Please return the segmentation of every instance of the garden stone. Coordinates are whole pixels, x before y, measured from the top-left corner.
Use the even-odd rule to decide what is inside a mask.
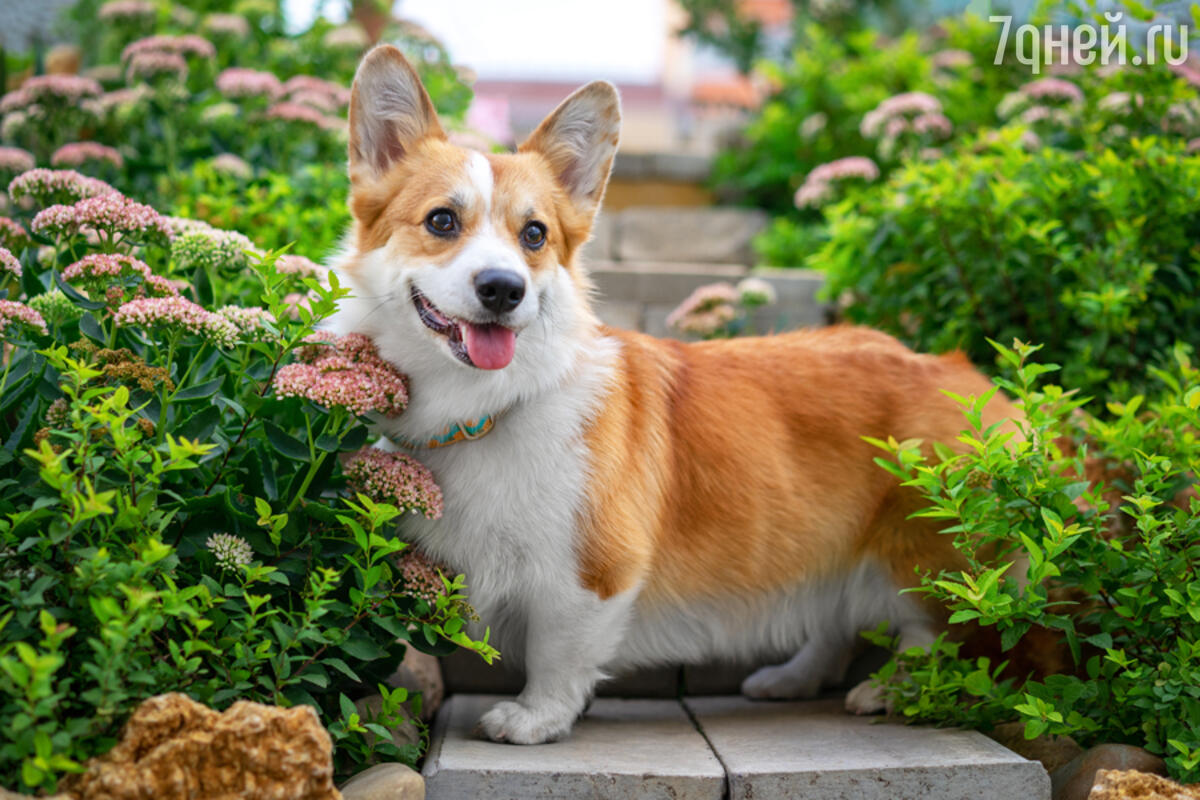
[[[1142,748],[1123,744],[1100,744],[1089,749],[1052,773],[1053,800],[1087,800],[1099,770],[1131,770],[1162,775],[1166,774],[1165,762]]]
[[[1086,800],[1170,800],[1200,800],[1200,785],[1185,786],[1157,775],[1131,770],[1127,771],[1115,770],[1100,770],[1096,776],[1096,782]]]
[[[140,704],[122,730],[121,740],[105,755],[87,762],[85,773],[65,777],[59,786],[68,794],[80,798],[145,797],[164,798],[180,797],[179,787],[186,786],[194,797],[238,797],[242,800],[271,800],[285,796],[292,800],[337,800],[339,795],[333,783],[332,742],[312,706],[300,705],[287,709],[240,700],[224,712],[216,712],[177,692],[153,697]]]
[[[439,659],[409,646],[402,661],[395,672],[387,681],[388,685],[394,688],[403,687],[411,693],[418,692],[422,695],[421,719],[427,722],[433,719],[444,698],[445,690],[443,677]]]
[[[353,777],[341,789],[343,800],[423,800],[425,796],[425,781],[419,773],[403,764],[395,763],[386,763],[373,766]]]
[[[1039,761],[1050,773],[1082,754],[1084,750],[1071,736],[1055,736],[1043,735],[1031,740],[1026,739],[1024,735],[1025,726],[1023,722],[1017,721],[999,724],[987,735],[1000,744],[1027,759]]]
[[[734,208],[666,208],[636,207],[623,210],[618,214],[615,248],[616,257],[623,261],[662,261],[748,264],[755,260],[751,242],[767,225],[768,215],[761,210]]]
[[[398,747],[420,743],[420,733],[418,727],[412,720],[413,715],[408,702],[402,704],[401,712],[405,717],[405,721],[398,726],[391,729],[392,734],[391,741]],[[361,719],[365,722],[378,717],[382,709],[383,699],[380,694],[373,694],[355,701],[354,705],[359,714]],[[369,745],[373,745],[376,738],[373,734],[369,732],[363,735]]]
[[[0,788],[0,800],[29,800],[30,796]],[[74,800],[70,796],[63,794],[56,794],[54,795],[45,797],[40,800]]]

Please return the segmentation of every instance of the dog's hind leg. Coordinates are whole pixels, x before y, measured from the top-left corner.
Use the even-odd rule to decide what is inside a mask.
[[[756,671],[744,680],[741,686],[742,693],[748,697],[758,699],[801,699],[814,697],[823,686],[834,685],[842,681],[853,655],[853,642],[838,637],[817,636],[808,639],[790,660],[782,664],[764,667]]]

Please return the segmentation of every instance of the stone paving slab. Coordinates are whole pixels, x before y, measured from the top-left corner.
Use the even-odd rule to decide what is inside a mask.
[[[474,738],[471,733],[480,716],[495,702],[507,698],[491,695],[455,695],[439,710],[424,770],[427,800],[557,798],[585,800],[648,800],[667,797],[673,800],[722,800],[725,788],[724,770],[677,701],[597,699],[566,741],[536,746],[501,745]]]
[[[959,800],[1049,800],[1051,781],[1040,763],[1025,760],[977,732],[947,729],[917,728],[844,714],[840,699],[782,703],[754,702],[738,697],[689,697],[684,700],[728,771],[730,800]]]

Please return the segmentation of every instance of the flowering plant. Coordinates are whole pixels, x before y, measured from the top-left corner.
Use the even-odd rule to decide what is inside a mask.
[[[756,309],[773,304],[777,298],[775,288],[766,280],[756,277],[747,277],[735,286],[727,282],[719,282],[698,287],[668,315],[666,322],[668,327],[680,333],[705,339],[724,338],[752,332],[753,324],[752,312]]]
[[[496,651],[464,633],[471,616],[461,576],[415,557],[395,532],[405,514],[440,515],[442,496],[430,472],[414,460],[369,449],[363,414],[401,414],[407,401],[406,383],[363,337],[332,338],[315,329],[345,290],[308,259],[257,250],[245,236],[161,214],[79,173],[40,171],[16,177],[9,193],[23,198],[0,228],[6,245],[0,251],[0,487],[0,722],[13,734],[0,748],[0,771],[28,789],[47,788],[111,745],[127,712],[148,695],[177,690],[218,708],[240,699],[317,707],[334,737],[338,770],[345,775],[374,757],[415,762],[418,746],[399,747],[369,727],[414,714],[387,685],[408,643],[435,654],[463,645],[491,661]],[[379,691],[389,698],[384,720],[364,721],[353,708],[355,696]],[[308,305],[293,308],[286,297],[307,294]]]

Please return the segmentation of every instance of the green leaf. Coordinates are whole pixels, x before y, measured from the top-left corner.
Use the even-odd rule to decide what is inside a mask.
[[[307,462],[310,458],[309,448],[301,441],[284,432],[279,426],[267,419],[264,423],[264,431],[269,442],[276,451],[290,459]]]
[[[174,394],[173,401],[184,401],[208,398],[217,392],[220,388],[224,380],[224,376],[183,389]]]

